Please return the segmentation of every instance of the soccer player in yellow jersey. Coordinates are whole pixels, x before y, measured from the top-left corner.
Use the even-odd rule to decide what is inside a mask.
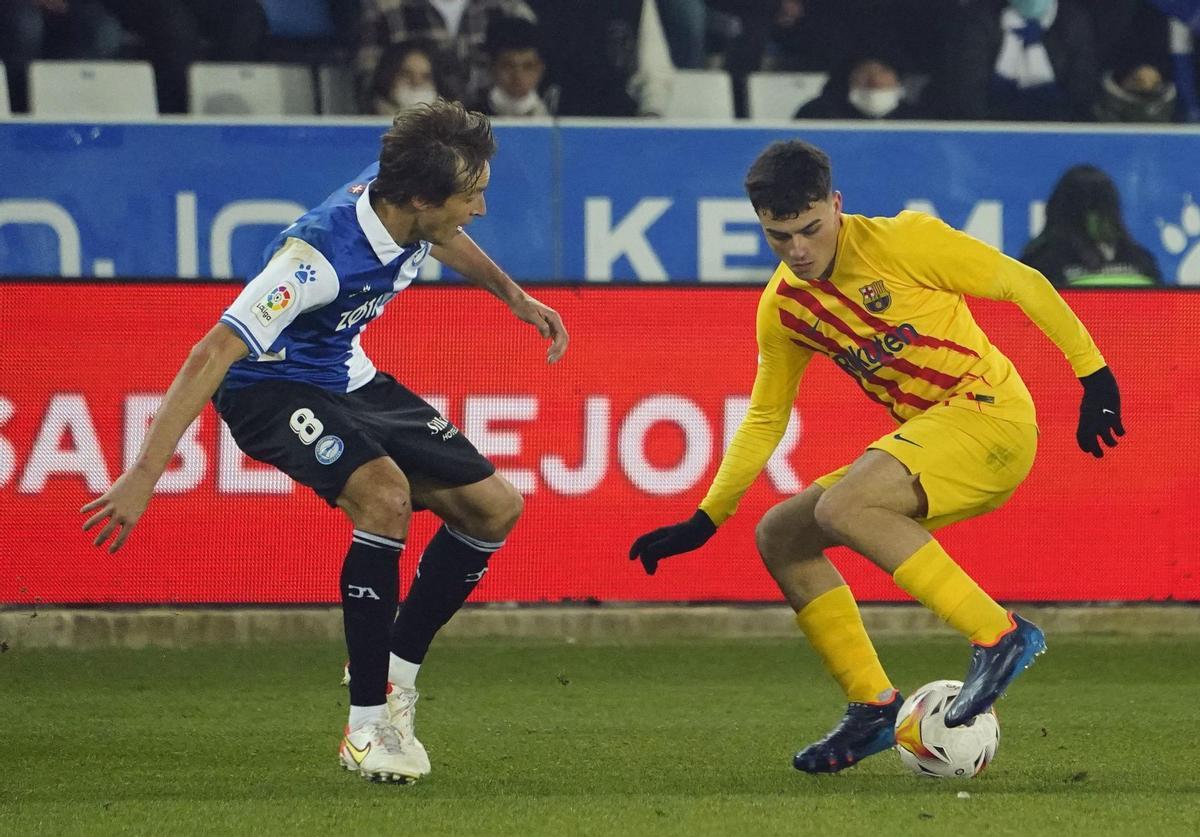
[[[836,772],[894,744],[894,721],[903,699],[881,666],[848,586],[822,551],[834,545],[848,545],[891,574],[898,585],[970,640],[974,647],[963,689],[946,716],[948,726],[961,726],[989,707],[1046,646],[1040,628],[997,604],[945,553],[930,531],[999,508],[1031,470],[1038,434],[1032,398],[1012,363],[992,345],[970,315],[964,295],[1014,301],[1062,351],[1084,388],[1077,439],[1083,450],[1102,457],[1101,440],[1111,448],[1122,433],[1118,386],[1087,331],[1042,274],[934,218],[914,211],[880,219],[842,213],[842,194],[832,190],[829,159],[821,150],[799,140],[773,143],[753,162],[745,186],[770,246],[781,261],[760,300],[757,316],[759,363],[747,414],[730,444],[708,493],[691,519],[640,536],[629,553],[653,575],[660,559],[700,547],[729,518],[783,435],[804,369],[815,353],[825,354],[855,381],[867,397],[889,411],[900,427],[869,445],[861,456],[768,511],[757,525],[756,544],[762,559],[796,613],[796,621],[850,701],[844,717],[826,737],[795,754],[793,766],[808,773]]]

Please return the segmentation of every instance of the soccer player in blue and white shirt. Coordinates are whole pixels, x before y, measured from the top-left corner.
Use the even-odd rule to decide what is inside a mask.
[[[483,213],[495,143],[487,117],[441,101],[399,114],[383,139],[379,161],[279,234],[266,251],[265,264],[216,324],[195,346],[170,386],[136,461],[104,494],[83,507],[85,531],[101,525],[93,543],[119,549],[141,516],[182,435],[210,398],[247,455],[274,465],[344,512],[355,526],[340,580],[349,663],[350,718],[338,752],[345,767],[367,778],[406,782],[429,773],[429,758],[414,733],[415,678],[433,637],[461,606],[486,571],[489,556],[501,547],[523,509],[522,497],[448,420],[386,373],[378,372],[359,344],[361,332],[416,277],[419,264],[430,255],[505,302],[517,318],[534,326],[550,343],[547,360],[555,363],[567,349],[568,335],[558,314],[522,291],[465,233],[462,226]],[[397,615],[398,563],[414,508],[429,509],[445,521],[421,557],[419,573]]]

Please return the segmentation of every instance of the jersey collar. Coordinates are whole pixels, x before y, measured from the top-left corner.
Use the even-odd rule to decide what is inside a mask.
[[[380,262],[385,265],[390,263],[403,253],[403,248],[394,241],[378,217],[370,203],[370,191],[370,182],[356,201],[356,214],[359,225]]]

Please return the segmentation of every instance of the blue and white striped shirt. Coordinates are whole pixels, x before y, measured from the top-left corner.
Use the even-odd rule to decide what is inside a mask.
[[[264,381],[293,380],[340,392],[352,391],[370,382],[377,370],[360,345],[361,333],[395,295],[411,284],[432,245],[425,240],[402,246],[393,240],[370,205],[370,183],[378,174],[377,162],[276,236],[264,252],[263,266],[219,320],[233,330],[249,347],[249,356],[232,365],[225,380],[225,387],[239,387]]]

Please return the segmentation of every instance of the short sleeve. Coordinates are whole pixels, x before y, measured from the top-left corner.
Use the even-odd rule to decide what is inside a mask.
[[[244,287],[240,294],[224,313],[220,321],[232,329],[247,345],[252,359],[267,352],[284,331],[301,313],[321,307],[334,300],[339,293],[339,278],[329,260],[309,243],[297,238],[288,238],[260,273]]]

